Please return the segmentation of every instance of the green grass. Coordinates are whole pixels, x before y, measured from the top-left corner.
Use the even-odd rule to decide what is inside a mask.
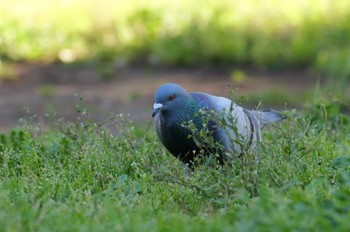
[[[178,1],[115,1],[111,0],[95,1],[49,1],[37,0],[31,1],[15,0],[1,3],[0,13],[2,17],[0,24],[0,59],[7,62],[48,62],[59,61],[63,62],[92,61],[120,65],[135,61],[142,61],[157,65],[179,65],[222,64],[238,66],[250,65],[264,68],[311,67],[332,77],[348,78],[350,71],[349,60],[350,20],[350,3],[346,0],[321,0],[299,1],[278,0],[260,1],[255,0],[243,1],[186,1],[182,0]]]
[[[44,133],[29,119],[23,120],[21,126],[0,137],[0,231],[9,231],[198,231],[348,231],[350,227],[349,219],[350,215],[350,118],[341,112],[341,105],[335,101],[324,102],[316,94],[313,106],[303,113],[292,111],[288,112],[289,118],[279,125],[264,128],[262,145],[255,153],[245,155],[233,162],[232,167],[226,166],[215,170],[208,165],[201,165],[188,176],[184,175],[184,166],[164,149],[156,137],[153,129],[145,130],[137,128],[123,116],[116,116],[107,122],[99,124],[88,120],[83,107],[76,105],[82,114],[75,122],[63,122],[54,118],[52,128]],[[106,125],[116,127],[118,133],[112,134],[106,129]],[[259,156],[259,162],[254,158]]]

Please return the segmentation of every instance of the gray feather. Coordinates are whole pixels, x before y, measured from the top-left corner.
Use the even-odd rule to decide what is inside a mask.
[[[264,110],[262,111],[250,111],[250,113],[254,115],[258,120],[260,124],[260,128],[261,128],[267,124],[277,122],[287,118],[287,117],[283,115],[279,112],[274,110]]]

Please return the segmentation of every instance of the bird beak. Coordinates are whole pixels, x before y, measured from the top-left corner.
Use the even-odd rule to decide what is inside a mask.
[[[152,117],[156,116],[163,106],[163,104],[159,103],[155,103],[153,107],[153,110]]]

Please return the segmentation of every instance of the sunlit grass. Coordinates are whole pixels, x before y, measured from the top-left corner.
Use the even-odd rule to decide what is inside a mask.
[[[15,1],[1,1],[0,13],[2,17],[0,24],[1,35],[0,40],[0,58],[4,60],[50,62],[54,61],[71,62],[91,59],[106,62],[126,63],[135,60],[142,60],[152,64],[189,65],[196,64],[221,63],[235,65],[250,65],[273,68],[296,67],[313,67],[334,76],[349,76],[349,59],[345,51],[349,50],[350,30],[349,31],[350,2],[345,0],[280,1],[276,0],[262,1],[253,0],[245,1],[154,1],[114,1],[110,0],[96,1],[45,1],[41,0],[27,1],[13,0]]]

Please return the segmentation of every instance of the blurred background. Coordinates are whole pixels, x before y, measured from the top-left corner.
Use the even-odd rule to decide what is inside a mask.
[[[320,105],[330,115],[349,114],[350,89],[348,84],[350,79],[350,1],[346,0],[243,0],[219,1],[213,0],[199,1],[179,0],[175,1],[143,0],[120,1],[116,0],[89,1],[85,0],[14,0],[10,1],[0,0],[0,132],[14,127],[20,118],[29,116],[45,126],[51,117],[74,120],[83,106],[93,120],[104,121],[111,114],[128,113],[130,118],[140,125],[150,121],[155,89],[164,82],[177,82],[190,91],[201,91],[223,96],[229,96],[239,103],[250,108],[296,109],[316,113]]]

